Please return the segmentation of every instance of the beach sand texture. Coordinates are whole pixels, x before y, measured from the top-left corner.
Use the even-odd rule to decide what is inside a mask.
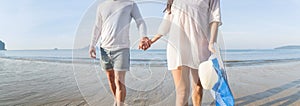
[[[78,64],[55,62],[49,62],[0,58],[0,105],[19,105],[32,106],[36,105],[55,106],[100,106],[111,106],[113,102],[113,99],[109,91],[106,77],[104,72],[97,70],[100,66],[92,64]],[[236,101],[236,105],[241,106],[255,106],[260,105],[264,106],[277,105],[287,106],[285,105],[300,106],[300,70],[300,62],[286,62],[284,63],[278,63],[262,65],[258,65],[234,67],[228,67],[227,72],[230,84]],[[161,66],[150,66],[133,66],[130,73],[129,71],[126,75],[127,95],[126,102],[127,104],[141,106],[145,105],[170,106],[174,106],[175,96],[174,86],[171,73]],[[203,105],[212,105],[213,101],[209,91],[205,91]]]

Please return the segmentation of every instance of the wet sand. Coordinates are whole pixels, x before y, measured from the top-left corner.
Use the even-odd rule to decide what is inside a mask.
[[[98,105],[109,106],[113,104],[113,99],[109,91],[106,77],[104,72],[100,70],[99,66],[92,63],[90,64],[79,64],[37,61],[8,59],[0,58],[0,105],[20,105],[31,106],[36,105],[59,106],[94,106]],[[229,78],[229,82],[233,91],[236,101],[236,105],[241,106],[247,105],[252,106],[261,105],[265,106],[274,105],[300,105],[300,81],[299,74],[300,62],[278,63],[263,65],[258,65],[234,67],[227,67],[227,73]],[[130,105],[142,106],[141,105],[173,106],[175,99],[175,92],[172,77],[170,72],[166,70],[166,67],[160,66],[141,65],[132,67],[130,72],[128,72],[126,76],[127,94],[126,103]],[[213,101],[209,91],[205,91],[203,105],[210,105]]]

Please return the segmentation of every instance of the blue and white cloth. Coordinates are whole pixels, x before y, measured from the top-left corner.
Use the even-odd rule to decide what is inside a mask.
[[[220,61],[222,60],[218,61],[218,58],[214,58],[212,59],[213,65],[213,66],[215,69],[217,73],[219,78],[217,83],[214,86],[211,91],[216,101],[216,106],[234,106],[234,98],[233,96],[227,80],[226,73],[223,68],[220,67]]]

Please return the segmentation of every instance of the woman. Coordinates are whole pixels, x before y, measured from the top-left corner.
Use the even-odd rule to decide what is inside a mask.
[[[207,60],[211,54],[215,52],[212,45],[216,42],[218,28],[221,24],[220,7],[220,0],[168,0],[167,6],[165,12],[164,20],[161,24],[157,35],[152,39],[152,43],[158,40],[163,35],[169,34],[169,40],[167,48],[167,55],[168,69],[173,71],[172,73],[176,89],[176,105],[181,106],[188,105],[189,92],[190,88],[190,72],[192,77],[192,97],[193,105],[197,106],[201,105],[203,90],[201,83],[198,76],[198,67],[200,63]]]

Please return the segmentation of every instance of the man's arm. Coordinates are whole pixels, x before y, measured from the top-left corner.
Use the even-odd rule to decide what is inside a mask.
[[[138,28],[141,39],[139,46],[139,49],[147,50],[151,45],[151,41],[150,40],[147,36],[147,28],[145,22],[142,17],[140,13],[139,9],[136,3],[133,3],[133,7],[131,12],[131,16],[133,17],[137,25],[137,29]]]
[[[145,22],[142,17],[140,13],[139,9],[136,3],[134,3],[133,6],[131,13],[131,15],[134,19],[136,23],[137,27],[139,31],[139,35],[142,37],[147,37],[147,28]]]
[[[96,48],[95,48],[98,41],[100,37],[102,29],[102,17],[100,12],[98,8],[96,19],[96,22],[93,30],[93,34],[90,42],[90,46],[89,53],[91,58],[96,58]]]

